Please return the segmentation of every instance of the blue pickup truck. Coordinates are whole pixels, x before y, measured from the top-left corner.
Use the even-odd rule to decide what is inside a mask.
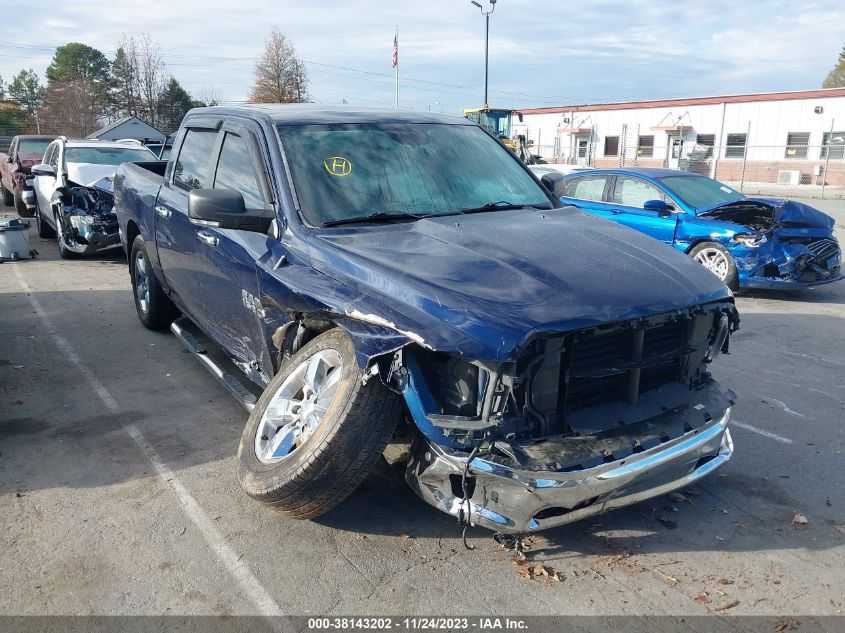
[[[429,113],[294,105],[195,108],[183,120],[169,162],[127,163],[118,168],[113,192],[138,315],[148,329],[169,328],[250,412],[238,450],[238,477],[248,495],[294,518],[313,518],[338,505],[389,454],[419,497],[462,521],[507,533],[529,532],[563,524],[689,485],[727,462],[733,451],[728,425],[734,395],[714,381],[707,367],[726,347],[739,322],[731,291],[712,274],[676,250],[628,228],[560,204],[551,193],[561,176],[534,177],[499,141],[468,120]]]

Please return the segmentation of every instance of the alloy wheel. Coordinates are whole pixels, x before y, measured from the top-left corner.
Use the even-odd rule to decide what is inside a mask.
[[[326,414],[336,397],[343,369],[342,355],[336,349],[323,349],[302,361],[286,378],[273,396],[263,414],[257,428],[254,445],[257,460],[265,464],[272,464],[283,460],[299,448],[317,429],[324,421]]]
[[[727,277],[729,269],[729,263],[727,257],[724,252],[716,248],[711,247],[707,247],[695,254],[694,261],[698,262],[717,276],[720,280],[724,281]]]

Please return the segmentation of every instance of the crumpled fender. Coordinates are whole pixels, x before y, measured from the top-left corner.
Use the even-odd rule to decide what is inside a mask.
[[[361,369],[369,367],[374,359],[394,352],[409,344],[414,342],[408,335],[386,326],[369,323],[350,317],[340,317],[334,319],[335,324],[346,332],[352,341],[356,352],[356,359]]]

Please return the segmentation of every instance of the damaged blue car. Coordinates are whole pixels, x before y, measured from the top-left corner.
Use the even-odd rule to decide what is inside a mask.
[[[562,201],[576,206],[594,215],[607,218],[630,227],[673,246],[710,270],[731,288],[763,288],[810,287],[841,280],[841,250],[833,233],[834,219],[805,204],[791,200],[748,197],[713,179],[686,172],[668,169],[633,168],[600,170],[570,176],[556,190]]]
[[[169,329],[249,412],[238,448],[238,478],[247,495],[288,516],[305,520],[325,514],[348,497],[375,466],[400,468],[412,489],[425,501],[463,521],[510,533],[528,532],[567,523],[690,485],[728,462],[734,449],[728,427],[734,395],[711,377],[710,365],[726,348],[739,320],[731,292],[718,279],[683,255],[639,233],[559,203],[550,192],[562,175],[543,176],[546,187],[498,140],[468,120],[423,112],[296,105],[260,105],[193,109],[181,124],[170,161],[121,165],[114,184],[115,204],[138,318],[148,329]]]

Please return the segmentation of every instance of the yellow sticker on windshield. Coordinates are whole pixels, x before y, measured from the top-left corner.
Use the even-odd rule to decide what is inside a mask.
[[[352,172],[352,164],[347,158],[340,156],[333,156],[323,161],[326,169],[331,175],[340,177],[347,176]]]

